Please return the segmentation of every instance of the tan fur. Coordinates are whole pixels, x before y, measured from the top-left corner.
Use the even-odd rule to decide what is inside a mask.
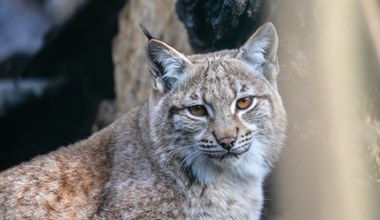
[[[259,219],[263,203],[262,186],[264,179],[277,159],[283,142],[286,124],[285,113],[277,90],[276,79],[278,72],[277,55],[277,36],[273,25],[267,24],[260,29],[244,46],[237,50],[228,50],[204,55],[184,56],[163,42],[155,39],[149,41],[147,47],[147,58],[153,78],[153,88],[149,101],[128,113],[116,122],[85,140],[5,171],[0,174],[0,216],[9,219],[179,219]],[[252,97],[252,105],[243,111],[236,108],[236,101],[246,97]],[[193,106],[203,106],[206,112],[204,115],[193,115],[189,108]]]

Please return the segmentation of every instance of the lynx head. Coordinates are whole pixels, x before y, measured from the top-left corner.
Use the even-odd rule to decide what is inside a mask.
[[[163,42],[155,39],[150,39],[146,48],[146,54],[153,80],[153,88],[150,100],[150,126],[151,138],[156,145],[159,158],[163,163],[168,160],[180,160],[180,166],[199,182],[205,184],[216,180],[221,176],[227,176],[239,179],[248,178],[264,178],[277,158],[283,142],[286,123],[285,111],[277,89],[276,80],[279,70],[277,56],[278,38],[274,26],[269,23],[260,28],[243,46],[236,50],[227,50],[201,55],[185,56]]]

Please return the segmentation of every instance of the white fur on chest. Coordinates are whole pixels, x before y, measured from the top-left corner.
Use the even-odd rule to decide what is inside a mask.
[[[186,210],[188,219],[244,219],[259,220],[263,203],[262,180],[243,181],[227,179],[221,179],[214,183],[204,187],[198,187],[196,186],[189,191],[188,201],[184,205],[184,210]]]

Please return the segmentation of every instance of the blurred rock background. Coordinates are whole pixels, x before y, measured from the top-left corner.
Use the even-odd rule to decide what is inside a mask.
[[[144,0],[130,0],[125,6],[120,14],[119,27],[119,32],[113,43],[113,58],[115,66],[115,87],[116,95],[117,116],[123,114],[139,104],[147,100],[148,95],[151,84],[151,78],[146,64],[145,51],[145,47],[147,40],[140,28],[140,24],[145,25],[152,35],[167,42],[185,54],[191,54],[191,49],[187,41],[187,36],[186,31],[178,19],[175,10],[175,0],[156,1]]]
[[[282,156],[266,185],[266,204],[263,219],[306,219],[328,219],[320,208],[321,197],[318,184],[337,174],[321,169],[319,165],[333,160],[329,123],[331,119],[325,100],[329,98],[323,83],[323,71],[320,67],[317,48],[321,31],[326,24],[323,20],[323,8],[318,1],[286,0],[281,1],[275,0],[163,0],[159,1],[145,0],[2,0],[0,6],[0,87],[0,170],[83,138],[107,125],[124,113],[146,100],[150,85],[150,76],[145,62],[144,49],[146,39],[138,26],[143,23],[154,36],[167,42],[185,54],[200,53],[239,47],[263,22],[272,21],[277,28],[280,40],[279,54],[280,66],[279,87],[289,116],[288,139]],[[359,18],[354,25],[357,30],[351,37],[359,51],[358,59],[361,65],[360,99],[352,99],[352,106],[357,116],[357,151],[360,159],[367,165],[368,169],[359,169],[358,185],[374,190],[371,210],[378,213],[380,194],[380,83],[377,26],[372,24],[379,14],[379,5],[370,0],[357,1],[357,11]],[[328,203],[334,210],[334,199]]]

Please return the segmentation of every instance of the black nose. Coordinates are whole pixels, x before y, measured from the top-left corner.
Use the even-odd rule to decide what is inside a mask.
[[[236,138],[232,137],[227,137],[223,138],[217,141],[219,142],[219,143],[224,149],[229,150],[231,149],[233,145],[236,140]]]

